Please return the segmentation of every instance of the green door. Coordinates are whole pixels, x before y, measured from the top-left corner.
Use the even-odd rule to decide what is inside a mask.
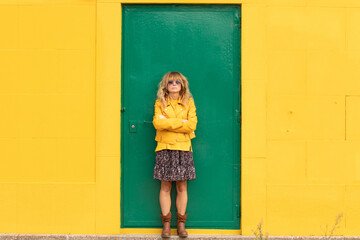
[[[160,215],[159,197],[160,181],[152,179],[155,160],[155,130],[152,124],[158,82],[167,71],[179,71],[188,78],[190,89],[193,95],[197,109],[198,123],[195,137],[192,141],[197,179],[188,182],[188,220],[186,224],[188,228],[231,229],[240,229],[240,223],[240,78],[240,7],[236,5],[185,5],[179,4],[159,5],[142,5],[124,4],[122,15],[122,90],[121,167],[122,172],[121,187],[121,227],[130,227],[153,228],[162,226]],[[174,182],[172,192],[172,215],[176,216],[175,197],[176,190]],[[176,226],[176,217],[172,218],[172,226]]]

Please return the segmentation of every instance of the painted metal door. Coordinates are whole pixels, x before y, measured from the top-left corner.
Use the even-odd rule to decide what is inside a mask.
[[[122,141],[122,178],[121,191],[122,227],[161,227],[159,198],[160,181],[152,179],[155,157],[155,130],[152,124],[158,82],[167,71],[179,71],[188,78],[197,109],[198,123],[195,137],[192,141],[197,179],[188,182],[188,219],[187,228],[239,229],[240,221],[240,91],[240,5],[184,5],[180,4],[158,5],[130,5],[123,5],[122,26]],[[172,215],[176,216],[175,200],[176,190],[174,182],[172,192]],[[171,220],[173,227],[176,223],[176,217]]]

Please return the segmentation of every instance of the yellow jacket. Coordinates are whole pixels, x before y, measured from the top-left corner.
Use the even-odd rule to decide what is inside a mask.
[[[153,120],[153,125],[157,130],[155,139],[158,143],[155,151],[159,151],[164,149],[179,150],[188,151],[192,151],[191,144],[191,139],[195,137],[195,131],[197,123],[196,109],[193,98],[190,98],[188,103],[185,107],[182,103],[181,99],[171,101],[169,97],[167,100],[167,105],[164,109],[159,99],[156,100],[154,108],[155,108]],[[166,117],[166,119],[160,119],[158,115],[162,115]],[[189,120],[183,123],[183,119]]]

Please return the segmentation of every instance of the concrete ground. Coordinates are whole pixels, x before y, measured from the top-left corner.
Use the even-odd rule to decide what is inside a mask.
[[[0,240],[122,240],[126,239],[133,240],[158,240],[162,239],[160,235],[156,234],[132,234],[110,235],[92,235],[70,234],[0,234]],[[269,240],[360,240],[360,236],[353,237],[333,236],[329,237],[321,236],[269,236]],[[188,236],[188,239],[211,240],[211,239],[218,240],[255,240],[255,236],[223,235],[197,235],[193,234]],[[172,235],[170,240],[181,239],[176,235]],[[267,240],[265,239],[256,239],[259,240]]]

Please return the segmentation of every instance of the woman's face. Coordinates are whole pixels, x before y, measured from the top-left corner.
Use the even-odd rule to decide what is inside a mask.
[[[168,83],[167,88],[170,94],[171,93],[179,93],[181,89],[181,81],[179,80],[169,80]]]

